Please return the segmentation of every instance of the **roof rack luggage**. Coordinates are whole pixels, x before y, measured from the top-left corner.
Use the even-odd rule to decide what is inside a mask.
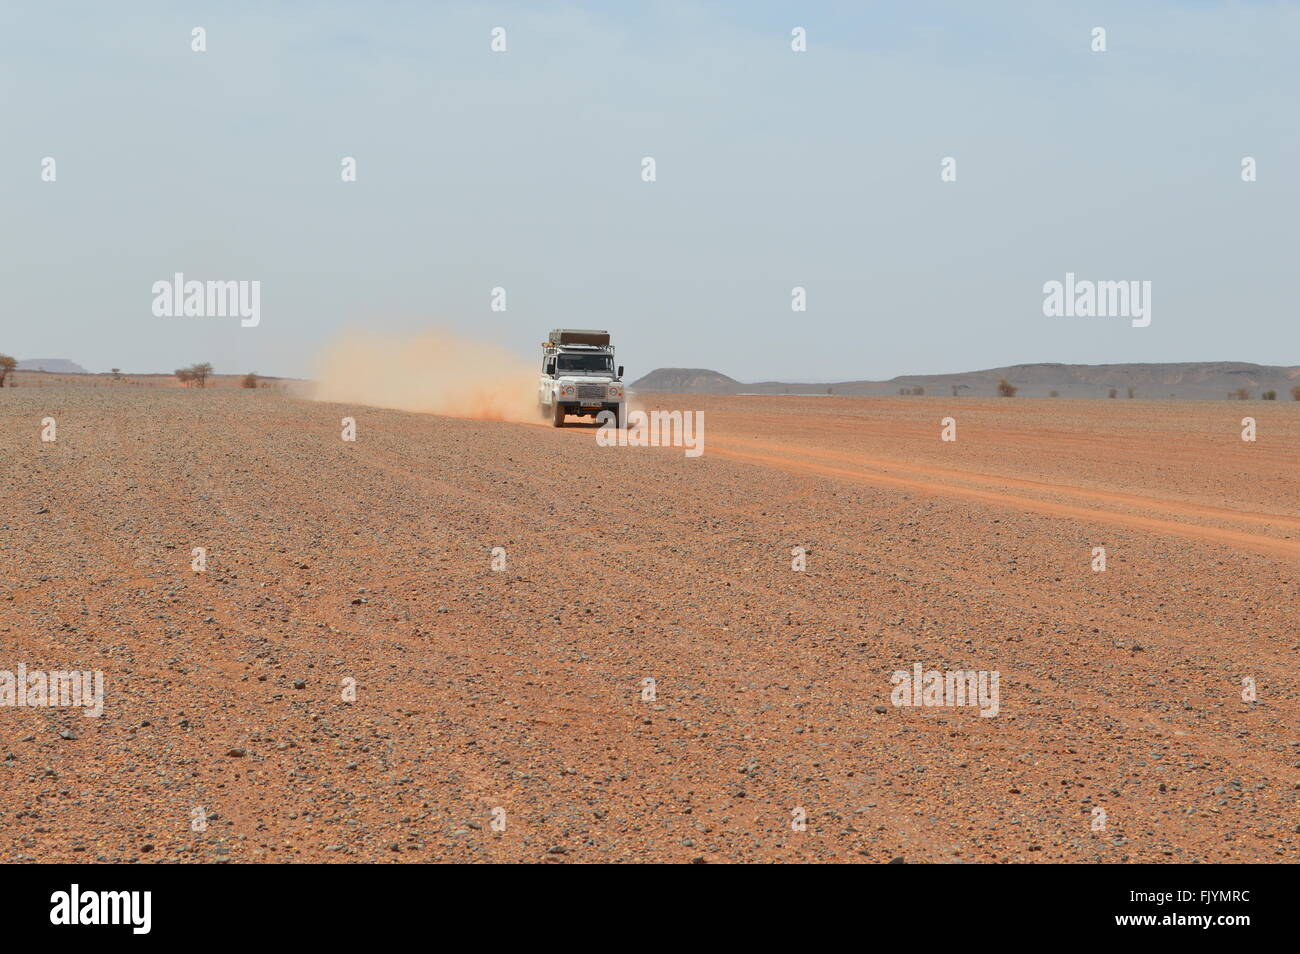
[[[548,343],[552,345],[564,346],[571,345],[581,345],[601,347],[608,347],[610,343],[610,335],[608,331],[602,330],[568,329],[554,329],[549,334]]]

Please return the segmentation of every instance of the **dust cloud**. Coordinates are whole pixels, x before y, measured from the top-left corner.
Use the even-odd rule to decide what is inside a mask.
[[[535,423],[540,419],[535,397],[539,370],[522,357],[501,347],[441,331],[406,336],[361,332],[346,333],[327,347],[317,359],[317,372],[309,393],[314,400],[358,404],[461,418]]]

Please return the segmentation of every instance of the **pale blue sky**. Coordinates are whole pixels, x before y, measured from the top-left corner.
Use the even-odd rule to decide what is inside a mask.
[[[92,369],[166,370],[206,358],[223,371],[305,375],[320,344],[340,328],[457,325],[530,356],[552,326],[609,327],[632,378],[666,364],[716,368],[743,380],[880,378],[1036,361],[1090,362],[1220,360],[1300,364],[1294,284],[1300,165],[1300,6],[1294,3],[697,3],[616,4],[9,2],[0,7],[0,236],[0,350],[21,357],[69,357]],[[1044,318],[1041,285],[1069,270],[1083,278],[1152,280],[1152,325]],[[154,319],[150,286],[178,270],[194,279],[261,279],[262,321]],[[791,286],[808,287],[809,312],[790,313]],[[489,52],[491,27],[507,28],[509,53]],[[340,182],[341,157],[357,157],[359,182]],[[808,29],[809,52],[790,52],[791,27]],[[958,182],[939,181],[941,157],[957,157]],[[190,52],[191,27],[207,28],[208,53]],[[1107,28],[1108,53],[1089,51],[1092,27]],[[507,288],[508,312],[489,311],[490,289]],[[1258,159],[1259,182],[1240,181],[1244,155]],[[659,181],[641,182],[640,159],[655,156]],[[56,157],[58,182],[39,181],[43,156]]]

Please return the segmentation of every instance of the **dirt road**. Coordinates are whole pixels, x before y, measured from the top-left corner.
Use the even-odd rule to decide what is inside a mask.
[[[0,405],[0,671],[99,670],[105,675],[102,717],[67,708],[0,706],[0,858],[7,860],[431,861],[1297,861],[1300,639],[1300,404],[649,396],[648,405],[705,411],[705,455],[691,460],[678,448],[598,448],[593,431],[466,420],[302,401],[271,392],[63,388],[5,390]],[[894,706],[891,674],[915,667],[999,673],[997,715],[969,706]],[[957,441],[940,441],[943,417],[956,418]],[[1245,415],[1257,419],[1258,440],[1240,440]],[[356,441],[341,440],[342,417],[356,418]],[[43,418],[56,419],[57,440],[41,442]],[[194,547],[206,550],[206,572],[193,573]],[[1095,547],[1105,547],[1106,571],[1093,571]]]

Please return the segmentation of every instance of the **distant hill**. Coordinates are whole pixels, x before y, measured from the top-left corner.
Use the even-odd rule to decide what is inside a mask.
[[[1253,399],[1270,389],[1277,392],[1278,400],[1290,400],[1290,389],[1300,385],[1300,366],[1269,366],[1240,362],[1188,362],[1184,363],[1083,365],[1051,363],[1036,363],[949,374],[899,376],[886,381],[853,381],[822,383],[776,382],[742,383],[713,370],[664,368],[653,371],[631,385],[633,391],[720,394],[775,394],[896,395],[920,390],[926,395],[949,396],[953,395],[994,396],[999,380],[1004,378],[1017,387],[1019,396],[1048,397],[1054,392],[1065,398],[1107,397],[1112,389],[1123,399],[1131,387],[1136,398],[1225,400],[1231,393],[1245,388]]]
[[[746,389],[739,382],[721,373],[705,369],[661,368],[653,371],[633,383],[631,389],[650,392],[681,393],[734,394]]]
[[[70,373],[85,374],[89,373],[85,368],[68,359],[25,359],[18,362],[17,369],[24,371],[41,371],[53,373],[69,374]]]

